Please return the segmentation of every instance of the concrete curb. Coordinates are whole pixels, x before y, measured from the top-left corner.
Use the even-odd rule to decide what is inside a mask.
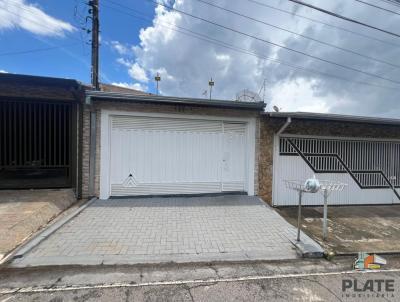
[[[371,254],[383,255],[396,256],[400,256],[400,251],[368,251],[367,249],[366,253]],[[358,256],[358,253],[360,252],[335,252],[335,256]]]
[[[293,251],[291,255],[282,255],[277,251],[263,252],[243,253],[239,252],[225,253],[209,253],[205,255],[179,254],[175,254],[155,255],[151,256],[147,255],[106,255],[93,256],[89,255],[85,256],[55,257],[44,257],[35,259],[30,261],[29,265],[16,261],[10,264],[9,268],[23,268],[63,266],[120,266],[127,265],[131,266],[140,265],[147,265],[151,266],[171,264],[180,264],[182,265],[204,263],[241,263],[273,261],[296,261],[296,253]]]
[[[317,244],[313,244],[302,242],[292,241],[292,242],[296,248],[297,253],[302,257],[305,258],[322,258],[324,255],[324,250]]]
[[[23,244],[7,256],[0,262],[0,266],[4,265],[15,259],[21,258],[28,252],[38,245],[44,240],[72,219],[90,205],[98,198],[93,198],[78,208],[68,215],[43,230],[32,237],[30,240]]]

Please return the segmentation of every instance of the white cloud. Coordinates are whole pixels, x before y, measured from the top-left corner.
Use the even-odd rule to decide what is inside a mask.
[[[147,83],[149,80],[147,76],[146,71],[137,63],[133,63],[129,68],[128,72],[130,76],[134,79],[138,81]]]
[[[126,66],[126,67],[130,67],[134,64],[133,63],[126,59],[122,58],[118,58],[116,61],[120,64]]]
[[[129,48],[123,44],[118,41],[111,41],[111,47],[115,50],[121,55],[123,55],[128,54],[129,50]]]
[[[5,70],[0,70],[0,73],[9,73]]]
[[[315,83],[302,79],[298,79],[293,81],[287,81],[279,85],[275,85],[270,92],[271,96],[270,105],[268,109],[272,109],[274,105],[278,107],[283,111],[292,111],[315,112],[319,112],[324,113],[329,112],[329,101],[333,101],[336,99],[334,97],[326,98],[321,98],[314,95],[312,87]]]
[[[30,4],[23,0],[0,0],[0,29],[4,30],[8,30],[16,28],[21,28],[37,35],[50,36],[64,36],[66,32],[71,32],[76,29],[69,23],[53,17],[47,14],[35,4]]]
[[[127,67],[129,76],[135,80],[141,82],[146,83],[150,80],[149,79],[146,72],[137,62],[133,62],[127,59],[121,57],[116,60],[119,64],[120,64],[126,67]]]
[[[213,97],[218,98],[233,99],[237,92],[245,88],[258,92],[264,80],[267,78],[266,101],[273,105],[277,105],[285,110],[331,112],[353,114],[395,116],[400,114],[400,107],[397,102],[400,97],[400,89],[390,90],[354,83],[355,81],[395,87],[398,85],[291,52],[211,25],[159,6],[155,8],[155,15],[152,25],[142,29],[139,34],[140,42],[131,48],[135,57],[134,63],[122,58],[120,63],[126,66],[131,76],[138,81],[148,82],[148,76],[160,71],[162,79],[159,88],[167,95],[202,97],[202,92],[208,88],[208,80],[212,77],[215,82]],[[319,40],[369,56],[397,64],[400,45],[398,41],[378,32],[361,28],[357,25],[349,23],[339,25],[353,31],[369,35],[398,45],[389,46],[380,42],[329,27],[264,7],[248,1],[237,1],[219,0],[217,5]],[[180,0],[166,2],[181,10],[276,43],[354,68],[377,74],[396,80],[400,78],[400,69],[372,61],[341,50],[324,45],[220,10],[195,1]],[[313,4],[341,13],[353,18],[387,28],[395,28],[398,21],[395,16],[355,2],[346,0],[332,1],[313,0]],[[312,18],[323,20],[329,23],[342,22],[307,8],[294,5],[288,1],[272,0],[267,4]],[[229,44],[228,47],[194,38],[192,32]],[[275,58],[293,65],[317,71],[311,72],[297,69],[262,58],[265,57]],[[170,29],[175,25],[190,30],[190,36]],[[324,73],[347,79],[343,80],[319,74]],[[231,45],[243,51],[231,50]],[[250,55],[251,51],[259,56]]]
[[[216,57],[217,60],[222,61],[228,61],[230,60],[230,56],[227,54],[217,54]]]
[[[135,83],[119,82],[115,82],[111,84],[113,85],[125,88],[133,89],[141,91],[146,92],[148,88],[147,86],[140,83]]]
[[[147,27],[146,29],[142,29],[139,36],[141,41],[141,45],[144,51],[145,50],[152,45],[156,45],[159,43],[166,44],[171,42],[177,33],[165,27],[166,23],[168,27],[174,27],[174,25],[177,25],[182,18],[180,14],[173,11],[169,11],[165,8],[161,6],[157,6],[155,9],[155,13],[156,15],[153,21],[154,27]],[[184,2],[182,1],[177,1],[176,4]]]

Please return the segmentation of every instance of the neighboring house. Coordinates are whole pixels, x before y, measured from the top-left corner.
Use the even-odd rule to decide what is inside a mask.
[[[101,84],[102,91],[93,91],[73,80],[15,75],[0,75],[0,135],[0,188],[72,187],[79,197],[97,196],[103,198],[119,196],[220,193],[236,192],[262,196],[267,202],[276,206],[296,205],[296,193],[284,187],[284,179],[304,180],[315,175],[319,178],[340,181],[349,184],[344,191],[329,197],[333,204],[383,204],[400,203],[397,193],[400,189],[400,120],[324,114],[298,113],[265,113],[263,103],[228,101],[160,96],[111,85]],[[305,194],[304,204],[321,204],[321,194]]]
[[[139,90],[136,90],[132,88],[128,88],[114,85],[101,83],[98,85],[100,86],[100,90],[104,92],[108,92],[125,93],[139,95],[152,95],[151,93],[147,93]],[[85,86],[86,89],[91,90],[91,87],[89,86]]]
[[[261,133],[260,137],[261,147],[259,162],[260,185],[259,194],[276,206],[296,205],[298,201],[297,193],[286,188],[283,180],[303,180],[316,175],[317,179],[335,181],[349,184],[341,193],[334,192],[329,198],[330,204],[344,205],[355,204],[400,204],[400,119],[378,118],[329,114],[307,113],[280,113],[264,113],[261,119]],[[315,205],[323,203],[321,194],[306,194],[304,198],[304,205]]]
[[[10,74],[0,74],[0,189],[43,188],[78,187],[78,168],[77,157],[79,108],[84,91],[77,81],[73,80]]]

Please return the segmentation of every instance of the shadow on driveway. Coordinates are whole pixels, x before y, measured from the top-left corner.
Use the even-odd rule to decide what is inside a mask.
[[[242,207],[257,206],[264,205],[258,197],[250,197],[246,195],[231,194],[215,196],[212,195],[208,196],[186,197],[181,196],[173,197],[166,196],[164,197],[137,197],[111,198],[109,202],[102,200],[105,202],[97,202],[92,205],[92,207],[110,207],[110,203],[114,207],[121,207],[138,208],[145,207],[149,208],[158,207],[227,207],[225,206]]]

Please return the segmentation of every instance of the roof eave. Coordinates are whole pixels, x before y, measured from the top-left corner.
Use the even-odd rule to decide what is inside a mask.
[[[173,97],[169,96],[149,95],[137,95],[122,93],[107,92],[97,91],[91,91],[87,90],[85,94],[93,100],[102,100],[124,102],[138,102],[142,103],[165,104],[187,105],[209,107],[231,108],[238,109],[245,109],[262,111],[265,106],[265,102],[258,103],[242,102],[222,100],[210,100],[191,98]]]
[[[300,119],[317,120],[336,121],[357,123],[370,124],[380,124],[400,126],[400,119],[383,118],[375,117],[356,116],[350,115],[344,115],[324,113],[325,114],[316,113],[292,112],[266,112],[265,115],[274,118],[285,118],[290,117],[293,119]]]
[[[49,77],[43,76],[27,75],[7,73],[2,73],[0,76],[0,83],[8,83],[20,85],[26,84],[27,85],[38,85],[51,86],[68,87],[72,87],[77,88],[81,86],[81,83],[74,79],[62,78]]]

